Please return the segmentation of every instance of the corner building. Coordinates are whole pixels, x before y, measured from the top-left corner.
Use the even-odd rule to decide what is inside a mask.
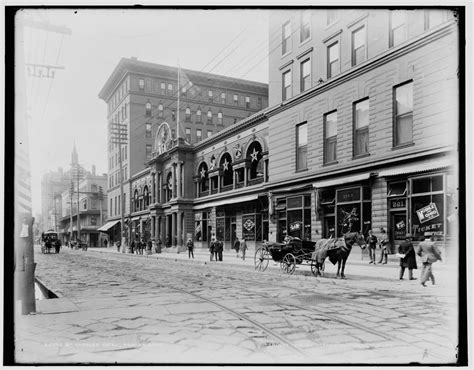
[[[331,235],[341,236],[341,220],[345,213],[351,212],[359,218],[352,229],[366,233],[370,228],[379,236],[382,227],[388,232],[393,250],[409,232],[416,238],[435,234],[448,255],[455,256],[457,243],[458,161],[459,95],[458,68],[459,32],[455,14],[451,10],[418,8],[405,10],[371,9],[320,9],[275,11],[270,18],[269,97],[270,106],[200,142],[188,144],[182,140],[171,146],[158,134],[147,168],[129,183],[132,190],[136,186],[137,192],[131,195],[134,214],[151,218],[149,229],[151,237],[171,246],[183,246],[186,237],[193,237],[198,247],[207,248],[212,233],[224,240],[226,249],[230,249],[235,237],[245,237],[251,250],[265,240],[280,241],[287,235],[314,240]],[[140,193],[140,182],[147,182],[147,191]],[[144,194],[149,194],[145,203],[141,203]]]

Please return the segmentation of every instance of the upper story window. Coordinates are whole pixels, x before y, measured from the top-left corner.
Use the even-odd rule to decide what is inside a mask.
[[[196,112],[196,116],[197,122],[202,122],[202,113],[200,108],[198,108],[198,110]]]
[[[336,161],[337,157],[337,111],[326,114],[324,118],[324,163],[331,163]]]
[[[162,95],[165,95],[166,93],[166,84],[163,82],[161,82],[160,85],[160,90]]]
[[[175,110],[172,110],[171,114],[171,118],[173,122],[176,120],[176,115]]]
[[[282,26],[282,54],[286,54],[287,53],[291,50],[291,24],[292,23],[288,22]]]
[[[307,128],[307,123],[304,123],[297,126],[296,135],[296,151],[297,155],[296,162],[296,169],[298,170],[307,169],[307,145],[308,141]]]
[[[311,63],[310,58],[309,58],[300,63],[300,90],[301,92],[305,91],[311,87]]]
[[[159,117],[163,117],[163,105],[160,103],[158,107],[158,115]]]
[[[353,155],[356,156],[370,153],[369,152],[369,98],[364,100],[356,103],[354,103],[353,109],[354,135],[353,151]]]
[[[234,94],[233,97],[233,101],[235,105],[238,105],[239,102],[239,98],[237,94]]]
[[[213,130],[207,130],[207,137],[211,137],[213,133]]]
[[[412,143],[413,139],[413,82],[409,82],[394,88],[394,107],[395,111],[394,114],[393,137],[393,145],[396,146]]]
[[[327,10],[327,25],[329,25],[336,22],[339,18],[339,11],[335,9],[331,9]]]
[[[222,112],[218,112],[218,117],[217,115],[218,119],[218,124],[221,125],[223,124],[223,116]]]
[[[191,110],[188,106],[185,110],[185,120],[186,122],[190,122],[191,120]]]
[[[170,82],[169,84],[168,82],[167,95],[172,96],[173,94],[173,86]]]
[[[222,92],[221,95],[221,103],[224,104],[226,103],[226,96],[225,92]]]
[[[139,90],[143,91],[145,87],[145,83],[144,79],[141,79],[140,77],[139,82]]]
[[[301,43],[307,40],[311,37],[311,13],[308,11],[304,11],[301,16],[300,35],[300,41]]]
[[[406,12],[402,10],[391,10],[389,14],[390,14],[389,25],[390,23],[389,47],[392,47],[398,45],[406,40],[407,27],[406,26]]]
[[[208,110],[207,115],[207,123],[212,123],[212,111],[210,110]]]
[[[152,145],[150,144],[146,144],[146,157],[147,159],[151,158],[152,149]]]
[[[152,107],[150,102],[147,102],[146,105],[146,116],[150,117],[151,115],[151,111]]]
[[[152,81],[147,79],[146,82],[146,91],[151,92],[152,90]]]
[[[446,21],[446,13],[442,10],[431,9],[425,11],[425,30],[436,27]]]
[[[189,128],[185,128],[185,140],[189,143],[191,143],[191,129]]]
[[[352,67],[366,60],[366,30],[365,26],[363,26],[352,32]]]
[[[208,92],[208,97],[209,101],[211,101],[212,103],[213,99],[213,92],[214,91],[210,90]]]
[[[250,108],[250,97],[248,96],[246,96],[245,99],[246,108]]]
[[[282,76],[282,100],[284,101],[290,98],[291,98],[291,70],[287,70],[289,71],[284,72]]]
[[[146,123],[145,133],[145,137],[147,138],[151,138],[152,136],[152,127],[151,123]]]
[[[260,98],[259,96],[257,99],[257,105],[258,109],[262,109],[263,105],[261,96]]]
[[[328,64],[327,67],[328,74],[328,78],[330,78],[340,73],[339,46],[339,42],[337,41],[332,44],[328,46],[327,53]]]
[[[196,141],[199,142],[202,140],[202,130],[200,129],[196,129]]]

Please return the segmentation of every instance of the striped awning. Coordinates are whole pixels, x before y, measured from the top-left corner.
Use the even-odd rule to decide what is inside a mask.
[[[436,170],[447,168],[453,165],[452,159],[444,158],[433,160],[417,161],[419,162],[406,164],[391,167],[378,172],[378,177],[386,177],[406,174],[415,173],[419,172],[419,173]]]
[[[97,231],[101,231],[105,232],[109,230],[109,229],[113,227],[118,223],[121,221],[119,220],[113,220],[115,221],[110,221],[105,224],[99,228],[98,227]]]
[[[197,210],[206,208],[219,206],[228,204],[232,204],[241,203],[258,199],[258,194],[250,194],[252,195],[247,195],[243,196],[230,198],[219,200],[214,201],[206,203],[199,204],[194,206],[194,209]]]

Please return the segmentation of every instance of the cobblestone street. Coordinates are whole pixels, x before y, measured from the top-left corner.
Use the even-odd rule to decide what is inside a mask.
[[[21,363],[260,363],[359,363],[363,364],[452,363],[456,361],[457,329],[457,280],[449,265],[434,265],[437,285],[424,288],[417,281],[397,280],[398,264],[368,266],[367,261],[349,260],[346,270],[347,280],[334,279],[334,266],[328,266],[326,277],[316,278],[303,268],[294,275],[287,275],[271,262],[266,272],[254,272],[252,257],[243,262],[227,251],[222,262],[210,262],[205,252],[197,252],[195,260],[188,260],[187,255],[166,253],[148,256],[127,255],[107,250],[76,251],[63,248],[60,254],[41,254],[36,246],[36,275],[44,285],[57,294],[59,298],[37,301],[37,315],[16,316],[16,360]]]

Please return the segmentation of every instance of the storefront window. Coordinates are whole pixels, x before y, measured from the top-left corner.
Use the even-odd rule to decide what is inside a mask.
[[[282,198],[277,201],[277,208],[284,209],[278,212],[279,223],[278,224],[278,240],[282,242],[287,235],[305,240],[311,240],[311,196],[307,195],[301,196],[286,198]]]

